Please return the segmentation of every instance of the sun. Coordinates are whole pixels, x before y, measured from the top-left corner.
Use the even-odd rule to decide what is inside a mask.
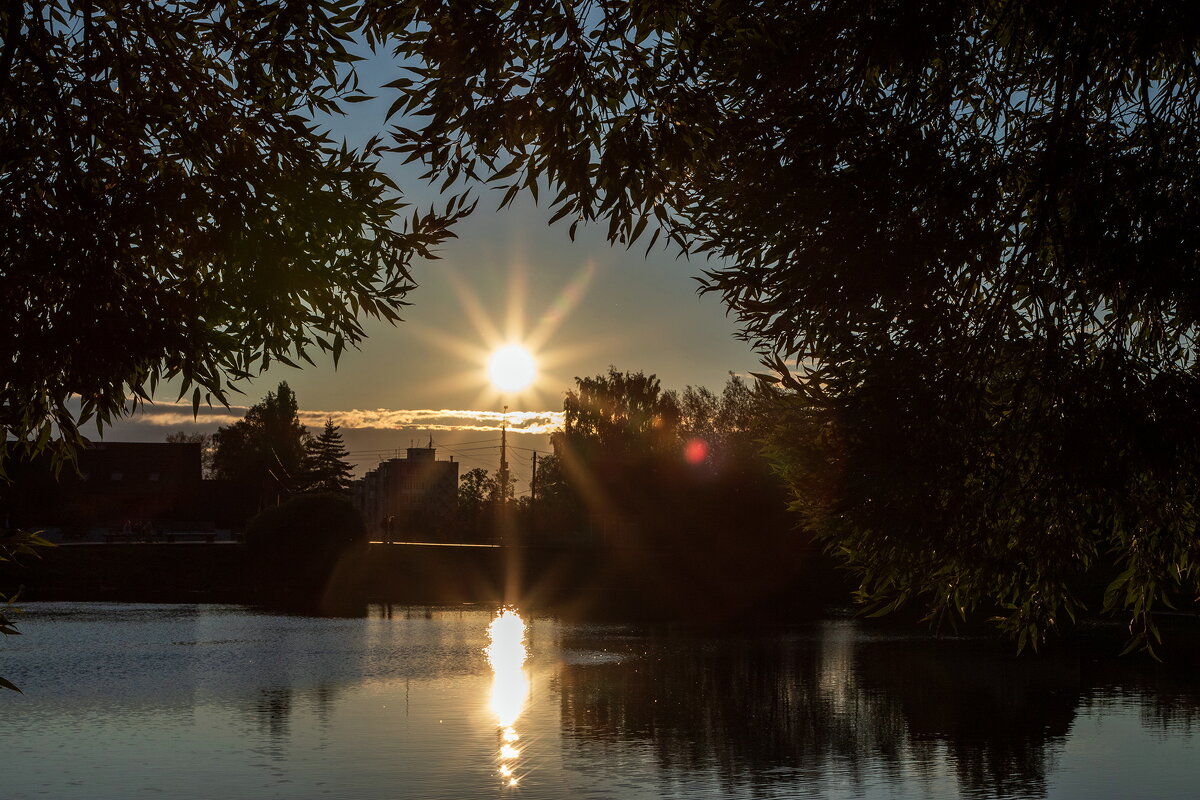
[[[451,267],[443,267],[441,272],[449,281],[462,307],[453,328],[441,325],[434,327],[409,320],[406,328],[455,358],[447,366],[456,363],[461,367],[428,384],[429,390],[457,393],[478,390],[473,406],[490,408],[506,405],[530,407],[561,399],[561,388],[565,381],[561,371],[582,359],[607,350],[610,339],[565,339],[557,332],[584,297],[597,268],[593,261],[586,261],[575,275],[561,287],[543,312],[531,314],[526,308],[527,274],[521,258],[514,258],[507,267],[509,282],[506,313],[495,317],[483,300],[499,295],[491,290],[481,297],[473,284]],[[462,318],[474,332],[464,331],[457,321]]]
[[[519,345],[509,344],[498,349],[489,356],[487,367],[488,375],[491,382],[500,391],[510,393],[520,392],[532,384],[537,374],[536,362],[528,350]]]

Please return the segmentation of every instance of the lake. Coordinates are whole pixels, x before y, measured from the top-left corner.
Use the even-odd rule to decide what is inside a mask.
[[[366,617],[329,619],[270,614],[242,606],[30,603],[19,620],[24,635],[0,642],[0,671],[26,692],[2,694],[0,798],[64,798],[564,798],[1193,798],[1200,783],[1200,679],[1190,667],[1063,648],[1041,657],[1015,657],[1011,647],[985,638],[939,639],[837,619],[766,631],[704,635],[668,627],[578,624],[482,607],[368,607]]]

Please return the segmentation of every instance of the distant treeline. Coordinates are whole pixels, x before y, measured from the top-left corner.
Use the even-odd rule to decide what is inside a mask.
[[[539,460],[530,493],[514,499],[512,481],[502,473],[473,468],[460,478],[459,508],[476,539],[507,526],[530,543],[603,542],[617,547],[694,549],[734,540],[740,549],[791,528],[786,488],[764,455],[775,396],[767,389],[750,387],[742,377],[732,375],[719,395],[704,387],[689,386],[681,391],[664,390],[656,376],[610,368],[606,374],[577,379],[564,399],[564,429],[551,437],[553,453]],[[508,508],[509,520],[497,519],[497,508]],[[511,502],[496,503],[502,495]]]

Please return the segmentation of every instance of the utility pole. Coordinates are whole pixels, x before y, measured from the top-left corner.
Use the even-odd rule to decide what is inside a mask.
[[[506,503],[509,479],[509,471],[506,456],[506,434],[507,412],[508,406],[504,404],[503,408],[501,449],[499,475],[498,473],[501,503]]]
[[[535,450],[532,457],[532,469],[531,488],[531,502],[536,502],[537,496],[536,492],[537,488],[537,462],[538,454]]]

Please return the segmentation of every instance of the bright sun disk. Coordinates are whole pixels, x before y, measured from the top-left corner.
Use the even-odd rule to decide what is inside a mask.
[[[497,350],[490,356],[487,367],[489,377],[494,386],[503,392],[518,392],[528,387],[533,381],[536,375],[536,367],[533,357],[525,348],[518,345],[507,345]]]

